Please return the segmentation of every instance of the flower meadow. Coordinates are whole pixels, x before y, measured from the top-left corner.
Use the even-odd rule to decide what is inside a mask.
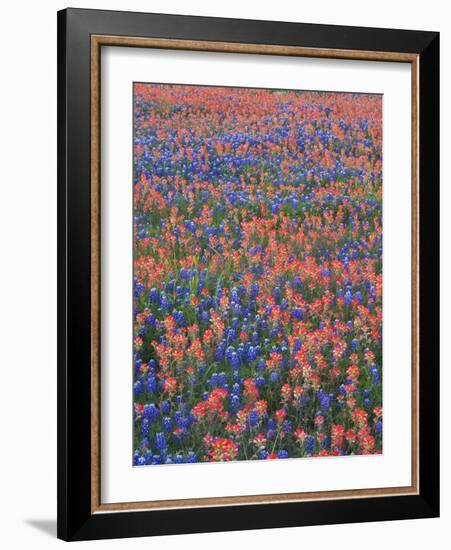
[[[133,463],[137,466],[163,464],[375,454],[382,452],[382,97],[377,95],[134,83],[134,184],[134,312]]]

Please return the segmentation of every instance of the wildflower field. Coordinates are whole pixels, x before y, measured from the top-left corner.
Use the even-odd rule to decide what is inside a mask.
[[[160,464],[372,454],[382,453],[382,97],[378,95],[150,84],[134,84],[134,184],[134,313],[133,462],[135,466]]]

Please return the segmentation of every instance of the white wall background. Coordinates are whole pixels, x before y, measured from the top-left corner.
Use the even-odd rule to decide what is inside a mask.
[[[0,492],[0,545],[8,549],[24,548],[49,549],[64,545],[56,538],[56,11],[67,6],[65,2],[51,0],[41,3],[26,1],[2,5],[0,109],[0,261]],[[446,2],[439,0],[400,2],[389,0],[366,2],[355,0],[324,0],[317,2],[227,0],[223,3],[201,0],[110,1],[71,0],[71,7],[112,9],[349,25],[435,30],[441,32],[442,240],[442,329],[442,515],[441,519],[210,534],[82,543],[83,547],[144,548],[151,543],[155,549],[174,549],[180,546],[187,550],[204,548],[257,547],[262,550],[277,547],[324,547],[371,550],[401,545],[412,550],[436,547],[451,536],[450,415],[450,315],[451,246],[450,187],[451,172],[449,162],[450,140],[451,54],[451,27]]]

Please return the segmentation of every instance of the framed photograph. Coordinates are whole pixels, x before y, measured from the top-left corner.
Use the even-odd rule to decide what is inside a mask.
[[[439,239],[439,33],[429,32],[89,10],[68,9],[58,13],[58,188],[59,199],[58,537],[75,540],[433,517],[439,515]]]

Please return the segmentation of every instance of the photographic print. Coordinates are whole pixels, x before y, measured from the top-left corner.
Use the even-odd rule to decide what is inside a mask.
[[[434,32],[68,8],[58,14],[58,537],[64,540],[85,540],[439,517],[439,33]]]
[[[136,83],[133,90],[134,214],[134,386],[133,390],[134,424],[133,462],[136,466],[219,461],[258,460],[372,454],[382,453],[382,96],[369,94]]]

